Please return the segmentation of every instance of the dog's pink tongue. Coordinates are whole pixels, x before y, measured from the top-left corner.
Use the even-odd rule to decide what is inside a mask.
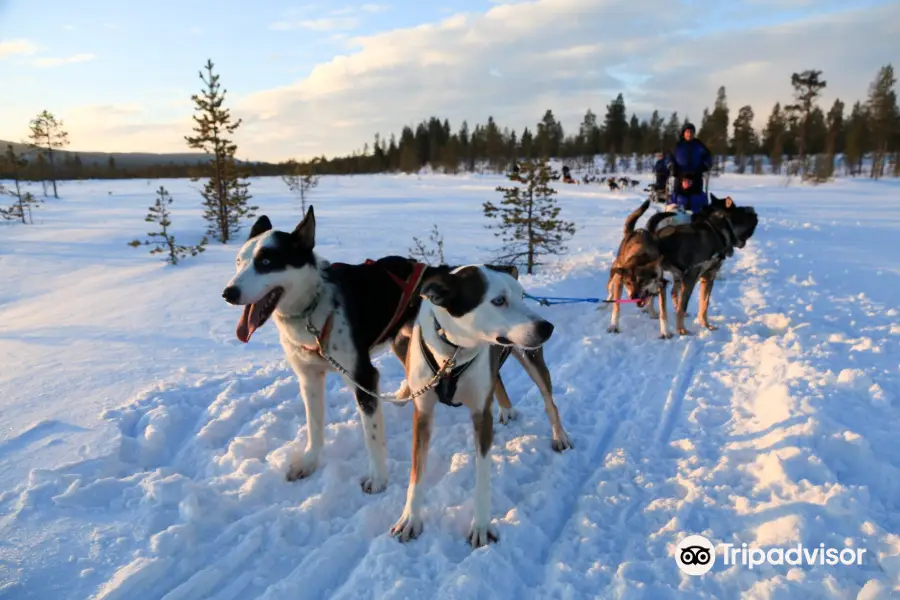
[[[244,343],[249,342],[251,336],[256,329],[256,325],[251,322],[251,314],[255,305],[249,304],[250,305],[245,305],[240,319],[239,319],[236,331],[237,338]]]

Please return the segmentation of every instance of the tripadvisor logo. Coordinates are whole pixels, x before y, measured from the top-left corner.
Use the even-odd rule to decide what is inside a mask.
[[[698,535],[691,535],[686,537],[676,546],[675,555],[676,564],[681,571],[688,575],[695,576],[700,576],[710,571],[715,563],[716,555],[714,545],[705,537]]]
[[[799,543],[790,547],[774,547],[767,550],[742,544],[738,547],[730,543],[721,545],[721,552],[724,566],[740,565],[751,570],[764,564],[771,565],[846,566],[861,565],[866,548],[830,548],[821,543],[815,547],[806,547]],[[698,535],[689,535],[680,541],[675,550],[675,558],[678,568],[687,575],[700,576],[710,571],[716,562],[716,546],[705,537]]]

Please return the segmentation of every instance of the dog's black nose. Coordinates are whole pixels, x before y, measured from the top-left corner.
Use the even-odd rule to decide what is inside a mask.
[[[228,303],[232,304],[236,304],[240,298],[240,289],[235,286],[227,286],[223,291],[222,296]]]
[[[537,323],[537,331],[540,337],[544,340],[549,339],[553,332],[554,328],[553,324],[545,320],[543,320]]]

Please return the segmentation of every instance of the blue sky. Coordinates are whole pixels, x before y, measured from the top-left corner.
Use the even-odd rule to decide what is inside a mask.
[[[433,114],[459,121],[485,121],[488,115],[517,129],[533,123],[551,107],[571,130],[588,107],[600,113],[616,92],[623,91],[630,110],[643,114],[654,107],[698,118],[703,107],[711,104],[718,85],[727,85],[732,111],[749,102],[763,120],[774,101],[790,99],[790,71],[813,67],[825,70],[829,93],[851,101],[863,96],[878,67],[900,56],[899,3],[875,0],[840,2],[833,0],[551,0],[508,2],[480,0],[291,3],[271,1],[196,0],[148,2],[0,0],[0,73],[4,82],[4,109],[0,117],[0,139],[22,140],[30,116],[47,107],[69,126],[73,149],[120,151],[183,151],[191,110],[189,96],[198,89],[197,70],[212,57],[229,93],[229,105],[247,124],[238,137],[244,155],[272,160],[349,151],[371,140],[376,130],[386,134]]]

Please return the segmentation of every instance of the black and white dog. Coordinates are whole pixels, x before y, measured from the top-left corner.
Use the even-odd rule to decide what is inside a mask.
[[[404,542],[419,536],[423,528],[422,515],[423,494],[419,480],[425,472],[435,405],[440,402],[454,406],[466,406],[470,411],[474,429],[476,481],[473,520],[468,539],[472,546],[479,547],[498,539],[497,531],[491,526],[490,507],[490,452],[493,439],[492,398],[499,367],[497,346],[533,350],[543,345],[553,333],[553,326],[525,304],[523,287],[515,278],[499,269],[485,266],[467,266],[426,278],[420,291],[424,298],[411,336],[407,358],[407,381],[412,389],[423,389],[449,367],[449,377],[442,378],[439,384],[414,399],[412,463],[406,506],[390,532]]]
[[[333,265],[314,253],[316,229],[314,212],[311,206],[301,223],[292,232],[274,231],[268,218],[261,216],[251,229],[249,239],[237,254],[237,272],[223,292],[226,302],[244,307],[236,332],[239,339],[245,342],[271,318],[278,328],[286,358],[297,375],[307,417],[308,437],[305,451],[291,462],[287,478],[293,480],[308,477],[316,469],[324,443],[324,402],[326,373],[335,369],[323,352],[349,372],[349,384],[354,390],[369,456],[369,474],[361,483],[366,493],[381,492],[387,485],[385,431],[380,399],[358,388],[356,384],[377,393],[379,376],[369,356],[388,344],[404,364],[414,320],[421,302],[417,289],[408,302],[398,282],[412,277],[415,261],[397,256],[387,257],[366,264],[352,265]],[[541,350],[526,352],[517,350],[512,353],[540,388],[553,432],[553,448],[559,452],[571,446],[562,426],[553,400],[550,377]],[[496,389],[499,401],[506,407],[500,419],[511,415],[511,404],[499,377]],[[438,273],[449,273],[450,267],[426,267],[422,273],[423,280]]]

